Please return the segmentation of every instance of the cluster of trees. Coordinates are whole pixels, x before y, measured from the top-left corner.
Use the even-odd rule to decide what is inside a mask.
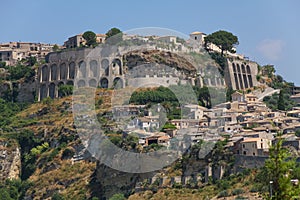
[[[168,119],[176,119],[181,118],[181,111],[180,104],[197,104],[204,107],[210,108],[216,104],[225,102],[226,98],[226,91],[220,90],[220,89],[204,87],[200,88],[195,86],[192,88],[186,85],[172,85],[167,88],[162,86],[155,88],[136,91],[131,95],[130,103],[148,105],[156,104],[160,103],[165,109],[167,113]]]
[[[3,200],[19,200],[24,199],[25,194],[27,190],[32,184],[28,181],[22,181],[19,179],[15,179],[17,180],[6,180],[4,183],[0,184],[0,199]]]
[[[31,67],[35,64],[32,64],[36,62],[31,60],[36,58],[31,57],[32,59],[29,58],[28,62],[30,63],[27,65],[23,65],[22,63],[18,63],[14,66],[6,66],[4,62],[4,64],[2,63],[0,68],[4,68],[8,73],[2,79],[2,80],[15,81],[20,79],[25,78],[25,80],[29,80],[29,79],[34,77],[35,75],[35,70]]]
[[[0,99],[0,128],[4,129],[5,127],[5,126],[9,125],[12,121],[13,120],[12,117],[16,114],[22,110],[27,107],[27,104],[21,103],[16,103],[11,101],[7,101],[1,98]]]
[[[211,90],[207,87],[203,87],[201,88],[197,87],[193,87],[193,90],[190,90],[190,87],[185,85],[173,85],[169,87],[165,87],[161,86],[157,88],[153,89],[148,89],[139,91],[135,91],[132,95],[130,101],[130,103],[140,104],[163,103],[169,102],[176,106],[180,105],[179,104],[179,100],[180,102],[191,103],[196,103],[198,102],[194,102],[193,96],[197,98],[199,104],[202,106],[210,107],[211,105]],[[185,95],[181,96],[176,96],[174,93],[178,94],[183,92],[181,91],[185,91]]]
[[[120,29],[116,28],[111,28],[106,34],[106,43],[111,44],[115,44],[121,41],[122,41],[123,35],[122,31]],[[83,37],[86,41],[86,46],[90,47],[94,47],[98,45],[97,40],[97,38],[96,33],[95,33],[92,31],[87,31],[83,33]]]
[[[285,89],[281,89],[279,94],[273,94],[272,96],[268,96],[264,97],[263,101],[265,102],[267,106],[273,110],[281,110],[285,111],[290,110],[295,106],[295,102],[290,99],[291,94],[286,90]]]

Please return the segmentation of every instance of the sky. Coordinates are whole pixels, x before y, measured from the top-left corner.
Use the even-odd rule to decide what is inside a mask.
[[[300,43],[300,0],[253,0],[249,1],[233,0],[162,0],[121,0],[117,1],[101,0],[46,0],[13,0],[11,1],[2,1],[0,12],[2,19],[0,34],[0,43],[15,41],[54,43],[61,44],[71,36],[89,30],[99,33],[106,33],[110,28],[115,27],[125,31],[137,28],[150,27],[158,27],[172,29],[187,35],[195,30],[209,34],[219,30],[226,30],[238,36],[239,42],[237,53],[242,54],[257,62],[261,65],[273,64],[276,70],[276,74],[280,74],[288,81],[300,86],[300,68],[298,60],[300,53],[299,49]]]

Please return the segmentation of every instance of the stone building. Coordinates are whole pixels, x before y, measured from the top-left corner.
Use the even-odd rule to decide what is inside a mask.
[[[30,57],[30,56],[35,57],[38,59],[44,58],[48,53],[52,51],[54,45],[52,44],[35,43],[29,42],[8,42],[10,43],[6,43],[0,44],[0,61],[4,62],[8,65],[13,65],[17,63],[17,61]]]
[[[58,89],[60,85],[73,85],[77,87],[100,87],[104,88],[119,87],[123,88],[125,86],[122,59],[119,57],[107,57],[101,58],[100,56],[92,57],[87,56],[93,49],[86,48],[87,49],[76,50],[78,51],[53,52],[46,57],[46,64],[39,67],[37,85],[38,100],[41,100],[46,97],[56,98],[61,96]]]
[[[79,47],[86,44],[86,40],[83,38],[83,34],[79,34],[68,38],[68,40],[64,42],[64,46],[67,48],[74,48]],[[99,43],[104,43],[106,36],[105,34],[96,34],[96,42]]]
[[[258,86],[258,82],[256,78],[258,71],[257,63],[251,61],[229,58],[231,59],[227,59],[227,66],[225,70],[224,76],[225,80],[227,86],[229,86],[234,90],[244,90],[248,88],[251,88],[255,86]]]

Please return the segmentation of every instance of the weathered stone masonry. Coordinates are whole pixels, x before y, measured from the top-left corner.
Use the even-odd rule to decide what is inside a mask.
[[[88,56],[92,49],[83,49],[78,51],[54,52],[49,54],[46,58],[46,64],[39,67],[38,72],[37,88],[38,96],[39,101],[46,97],[56,98],[61,96],[58,90],[60,85],[74,85],[77,87],[83,87],[87,86],[92,87],[101,87],[105,88],[116,87],[124,88],[124,71],[121,57],[109,57],[101,58],[100,56],[92,58]]]
[[[253,87],[258,85],[258,84],[256,77],[257,73],[258,75],[258,70],[257,63],[251,61],[234,59],[227,59],[227,67],[224,74],[225,81],[227,85],[227,86],[231,86],[233,90],[242,90]]]

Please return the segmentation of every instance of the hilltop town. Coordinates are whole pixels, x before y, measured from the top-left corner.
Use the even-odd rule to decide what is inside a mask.
[[[120,192],[130,199],[146,199],[146,191],[151,191],[152,197],[157,190],[166,192],[169,188],[183,188],[196,189],[200,199],[243,195],[249,199],[259,199],[269,192],[260,181],[261,188],[250,188],[246,185],[244,189],[239,191],[226,187],[207,194],[200,193],[200,189],[220,184],[221,180],[238,179],[240,172],[250,183],[259,168],[264,167],[268,159],[273,156],[272,148],[282,141],[281,148],[287,149],[292,156],[298,158],[300,151],[300,89],[293,84],[285,81],[280,75],[276,75],[274,66],[268,65],[262,66],[243,55],[237,54],[235,46],[229,50],[224,49],[206,39],[212,35],[194,31],[185,39],[170,35],[164,36],[151,35],[147,36],[125,34],[119,31],[121,38],[118,45],[110,45],[108,34],[94,34],[92,42],[83,33],[68,38],[63,45],[22,42],[13,42],[0,44],[1,77],[0,95],[3,100],[3,113],[10,109],[10,114],[4,116],[0,131],[2,137],[0,145],[2,180],[15,179],[21,176],[23,180],[30,180],[39,190],[29,186],[25,196],[32,200],[36,194],[42,199],[53,198],[53,194],[71,198],[77,195],[78,189],[72,183],[83,180],[88,177],[94,180],[101,189],[98,193],[86,185],[81,186],[87,190],[85,198],[107,199]],[[162,150],[175,150],[179,152],[179,160],[153,172],[139,175],[117,171],[99,163],[95,152],[89,152],[88,144],[89,140],[76,134],[77,130],[85,132],[82,124],[89,128],[101,123],[101,133],[106,135],[113,144],[127,151],[138,153],[147,153]],[[64,180],[49,180],[50,184],[44,183],[45,176],[61,172],[61,168],[68,172]],[[86,111],[76,115],[72,104],[81,108],[89,108],[89,98],[93,98],[94,113]],[[84,176],[78,175],[76,180],[68,181],[81,165]],[[298,175],[291,178],[291,184],[298,188]],[[93,96],[79,93],[87,88],[92,90]],[[29,104],[14,111],[10,106],[25,104]],[[114,46],[115,50],[107,55],[102,52]],[[111,164],[120,162],[121,158],[116,155]],[[19,76],[13,68],[23,70]],[[31,135],[26,138],[21,135]],[[31,144],[26,147],[26,141]]]

